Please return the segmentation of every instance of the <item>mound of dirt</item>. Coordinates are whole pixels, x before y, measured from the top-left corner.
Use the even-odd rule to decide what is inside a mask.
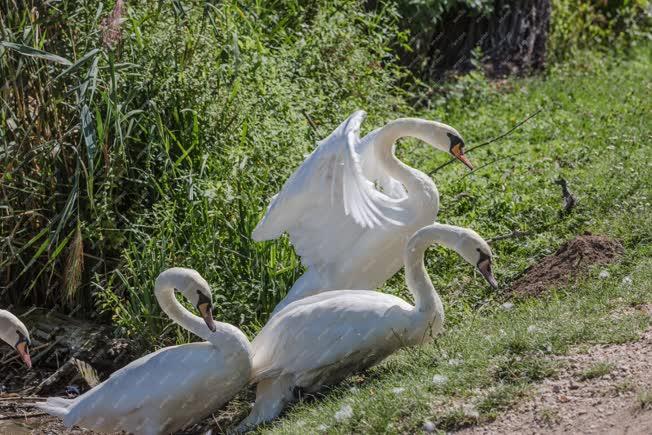
[[[536,296],[550,288],[565,285],[572,282],[587,271],[590,266],[598,264],[607,264],[615,261],[624,253],[624,249],[618,241],[604,236],[585,234],[565,243],[553,254],[546,257],[526,270],[524,274],[513,283],[509,290],[511,294],[521,295]]]

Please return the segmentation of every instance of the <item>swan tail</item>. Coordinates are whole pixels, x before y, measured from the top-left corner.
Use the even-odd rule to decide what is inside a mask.
[[[74,404],[74,400],[57,397],[48,398],[46,402],[36,403],[30,404],[35,407],[53,416],[65,419],[64,420],[64,424],[68,427],[70,427],[66,421],[70,410],[73,404]]]
[[[252,430],[257,426],[276,418],[281,412],[287,403],[291,401],[293,397],[293,376],[289,375],[284,375],[277,378],[263,380],[258,383],[256,393],[256,400],[253,409],[247,418],[241,422],[235,430],[236,433],[243,433]]]

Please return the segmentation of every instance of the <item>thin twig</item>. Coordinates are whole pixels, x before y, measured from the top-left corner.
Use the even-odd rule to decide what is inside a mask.
[[[490,244],[496,241],[530,236],[534,234],[539,234],[544,232],[561,223],[564,219],[572,210],[576,202],[576,198],[572,197],[573,204],[569,208],[567,196],[571,194],[567,189],[565,179],[563,182],[555,181],[556,184],[562,184],[562,193],[566,202],[565,201],[564,207],[561,211],[557,220],[537,227],[530,231],[526,231],[514,230],[509,233],[488,239],[487,242]]]
[[[490,244],[496,241],[508,239],[513,238],[517,238],[529,236],[533,233],[529,231],[525,231],[515,230],[507,234],[502,235],[491,238],[486,241]]]
[[[510,134],[518,128],[540,113],[544,109],[540,108],[532,114],[512,127],[511,129],[504,133],[483,143],[473,147],[469,148],[466,152],[467,153],[477,149],[488,145],[494,142],[498,141],[502,139]],[[430,176],[432,176],[443,168],[456,161],[456,158],[451,158],[450,160],[442,164],[429,173]]]
[[[318,134],[317,126],[309,115],[305,110],[302,110],[301,112],[308,122],[315,134]]]
[[[460,179],[463,179],[470,175],[474,174],[475,173],[481,169],[499,162],[525,153],[527,151],[522,151],[517,153],[516,153],[499,158],[480,166],[469,172],[463,175]]]
[[[4,365],[19,359],[20,355],[16,353],[14,354],[6,357],[1,362],[0,360],[0,364]],[[49,345],[49,343],[45,343],[38,346],[33,349],[32,350],[32,354],[37,351]]]
[[[13,402],[29,401],[38,400],[47,400],[47,397],[35,396],[17,396],[13,397],[9,396],[10,397],[0,397],[0,402],[10,401]]]
[[[20,419],[24,418],[28,418],[44,416],[46,416],[51,415],[45,412],[35,412],[37,413],[21,414],[17,414],[5,416],[0,416],[0,420]]]

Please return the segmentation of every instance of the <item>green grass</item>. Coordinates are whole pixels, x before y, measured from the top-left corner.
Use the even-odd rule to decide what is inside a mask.
[[[638,395],[638,404],[640,408],[641,409],[647,409],[652,408],[652,390],[643,390],[645,391],[641,391]]]
[[[582,372],[580,373],[579,378],[581,380],[588,380],[598,378],[604,376],[608,374],[615,368],[614,364],[606,362],[597,362],[592,365]]]
[[[587,231],[617,238],[625,246],[625,255],[619,263],[592,269],[578,284],[552,290],[538,299],[518,299],[510,310],[501,306],[509,296],[501,292],[494,293],[454,255],[436,247],[427,254],[428,268],[438,291],[443,295],[447,318],[443,335],[430,346],[403,350],[373,369],[313,399],[295,404],[277,421],[259,430],[263,433],[327,432],[332,433],[410,433],[420,430],[425,421],[433,421],[439,430],[449,430],[494,419],[499,413],[527,395],[532,384],[556,373],[555,355],[565,355],[572,347],[633,341],[652,323],[649,316],[628,308],[652,302],[652,215],[650,205],[652,142],[652,102],[646,97],[652,90],[649,71],[652,66],[652,51],[648,46],[626,60],[585,54],[572,64],[554,69],[545,77],[511,80],[499,90],[489,86],[481,100],[457,99],[424,116],[439,118],[461,130],[470,146],[499,133],[540,106],[544,111],[506,140],[469,156],[479,165],[509,154],[524,152],[517,157],[495,163],[468,176],[460,166],[450,166],[435,176],[442,198],[440,221],[472,227],[487,238],[517,229],[528,231],[549,227],[528,237],[495,242],[493,248],[496,255],[496,273],[505,286],[540,257],[553,252],[564,240]],[[402,158],[421,169],[434,168],[444,160],[425,147],[409,141],[398,148]],[[561,194],[553,181],[562,175],[580,200],[576,211],[560,220]],[[346,404],[353,408],[353,418],[337,422],[333,415]],[[400,277],[396,277],[385,289],[409,297]],[[588,377],[604,374],[609,366],[594,367]],[[596,277],[603,268],[611,272],[607,280]],[[446,376],[448,382],[432,383],[434,375]]]

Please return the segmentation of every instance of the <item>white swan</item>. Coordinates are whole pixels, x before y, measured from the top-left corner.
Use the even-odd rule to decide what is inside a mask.
[[[429,176],[402,163],[394,154],[394,144],[399,137],[410,136],[418,138],[438,149],[450,153],[472,169],[463,151],[464,143],[456,129],[441,123],[413,118],[404,118],[395,120],[359,139],[360,126],[366,114],[362,111],[356,111],[324,140],[285,183],[281,191],[272,200],[264,217],[251,235],[257,241],[274,239],[287,232],[296,251],[307,270],[297,281],[275,309],[272,316],[293,301],[312,294],[345,288],[376,289],[402,267],[401,254],[407,240],[416,230],[435,221],[440,206],[437,188]]]
[[[472,230],[441,224],[433,224],[418,231],[410,238],[404,252],[406,282],[415,299],[415,307],[396,296],[374,291],[354,290],[331,291],[307,297],[292,303],[271,318],[252,343],[253,355],[252,382],[258,383],[255,404],[251,413],[239,426],[238,430],[243,431],[275,418],[292,397],[294,388],[299,387],[309,392],[317,391],[322,385],[336,383],[354,371],[369,367],[379,362],[401,347],[419,344],[441,332],[444,313],[442,303],[424,267],[424,252],[431,243],[439,243],[458,252],[465,260],[475,266],[494,288],[498,286],[491,272],[491,251],[486,242]]]
[[[17,352],[22,360],[28,368],[32,367],[29,351],[29,347],[31,344],[29,333],[24,324],[14,315],[8,311],[4,310],[0,310],[0,339],[2,340],[14,348]]]
[[[164,312],[177,323],[198,336],[208,341],[164,348],[139,359],[112,374],[110,378],[76,399],[49,398],[47,402],[34,405],[49,413],[62,418],[67,428],[75,425],[103,432],[125,431],[136,434],[167,434],[178,430],[189,424],[194,423],[217,409],[234,396],[249,380],[251,372],[250,344],[246,336],[237,328],[231,325],[213,321],[211,313],[212,299],[209,285],[195,270],[180,268],[173,268],[162,272],[156,280],[155,291],[156,297]],[[174,296],[175,289],[180,290],[191,303],[202,313],[203,319],[192,314],[181,305]]]

